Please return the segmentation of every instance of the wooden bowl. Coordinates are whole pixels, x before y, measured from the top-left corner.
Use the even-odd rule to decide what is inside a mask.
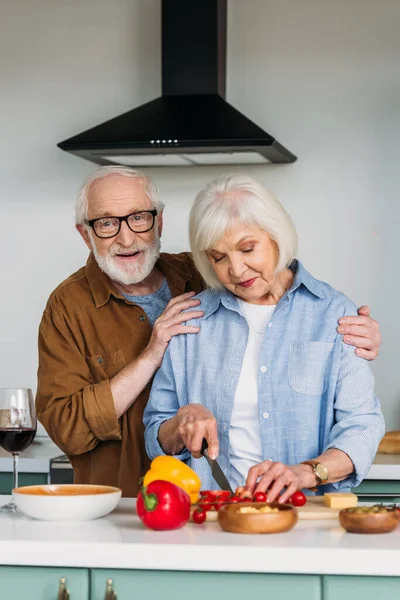
[[[222,506],[218,513],[218,521],[222,529],[227,532],[251,534],[272,533],[277,533],[289,531],[296,523],[298,519],[297,511],[292,506],[275,503],[246,502]],[[269,506],[273,508],[278,508],[280,512],[264,513],[241,513],[239,508],[248,507],[260,508],[264,506]]]
[[[352,533],[367,533],[371,534],[376,533],[387,533],[393,531],[399,523],[399,513],[395,510],[390,510],[380,513],[357,513],[349,511],[349,509],[344,509],[339,512],[339,519],[340,523],[345,530]]]

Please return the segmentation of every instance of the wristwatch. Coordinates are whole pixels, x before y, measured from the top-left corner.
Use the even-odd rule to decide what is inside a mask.
[[[317,485],[309,489],[316,492],[318,485],[327,483],[329,479],[327,467],[317,461],[310,461],[304,461],[300,464],[306,464],[311,466],[314,474],[317,480]]]

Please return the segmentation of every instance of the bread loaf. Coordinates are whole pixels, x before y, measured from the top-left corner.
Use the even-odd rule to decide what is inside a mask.
[[[400,431],[392,431],[386,433],[380,443],[378,449],[377,453],[390,454],[400,454]]]

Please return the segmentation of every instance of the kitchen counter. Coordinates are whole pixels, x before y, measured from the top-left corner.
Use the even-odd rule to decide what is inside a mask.
[[[386,480],[390,479],[395,480],[400,480],[400,454],[377,454],[375,458],[372,466],[365,479],[370,480]]]
[[[83,523],[53,523],[36,521],[23,517],[12,517],[0,513],[0,565],[51,566],[116,569],[261,573],[368,575],[400,576],[400,527],[394,533],[379,535],[356,535],[346,533],[336,521],[300,521],[291,532],[271,535],[246,535],[223,533],[216,522],[208,523],[200,526],[191,523],[179,530],[167,532],[156,532],[145,529],[135,514],[135,500],[123,498],[116,510],[106,518]],[[0,496],[1,505],[9,499],[4,496]]]
[[[55,458],[63,454],[61,450],[48,438],[35,438],[32,444],[20,456],[18,466],[20,473],[50,473],[50,461]],[[6,473],[13,471],[13,460],[11,455],[0,447],[0,472]]]

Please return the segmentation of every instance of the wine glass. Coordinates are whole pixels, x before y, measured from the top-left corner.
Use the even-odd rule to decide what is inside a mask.
[[[13,456],[13,489],[18,488],[18,461],[19,453],[27,449],[35,437],[37,425],[36,413],[32,391],[31,389],[17,388],[0,388],[0,445]],[[7,511],[15,513],[19,512],[13,500],[10,503],[0,508],[1,512]]]

